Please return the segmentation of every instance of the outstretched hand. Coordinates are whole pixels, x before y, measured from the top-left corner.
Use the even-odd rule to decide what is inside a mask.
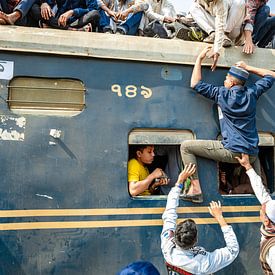
[[[235,157],[243,167],[247,170],[251,169],[252,167],[249,160],[249,155],[247,154],[242,153],[241,155],[241,159],[240,157]]]
[[[222,216],[222,210],[220,201],[216,202],[215,201],[211,201],[210,203],[210,207],[208,207],[208,209],[211,215],[216,219]]]
[[[211,69],[213,72],[216,68],[219,57],[219,53],[215,53],[212,48],[208,53],[207,56],[208,58],[212,58],[213,60],[213,64],[211,65]]]
[[[237,61],[239,62],[235,63],[236,66],[244,69],[247,69],[247,64],[243,61]]]
[[[204,48],[201,52],[198,57],[202,60],[206,58],[207,54],[211,51],[212,46],[208,46]]]
[[[196,169],[196,168],[195,164],[189,163],[191,164],[185,165],[184,170],[180,173],[178,177],[178,181],[177,182],[183,183],[186,179],[195,173]]]

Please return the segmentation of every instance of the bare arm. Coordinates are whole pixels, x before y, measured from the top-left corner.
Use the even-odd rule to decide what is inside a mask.
[[[244,30],[245,43],[243,47],[243,52],[247,54],[253,54],[255,46],[254,45],[252,39],[252,32],[249,30]]]
[[[159,178],[162,176],[162,171],[159,167],[152,172],[152,173],[148,175],[146,179],[139,181],[133,181],[129,182],[129,191],[132,196],[136,196],[140,194],[149,188],[150,184],[152,183],[154,179]]]
[[[211,47],[207,47],[199,54],[196,60],[193,70],[191,78],[191,80],[190,84],[191,88],[194,88],[202,78],[201,67],[202,62],[206,56],[206,54],[210,51]]]
[[[241,61],[240,61],[236,63],[236,66],[240,67],[244,69],[261,77],[265,76],[266,75],[270,75],[274,77],[275,77],[275,72],[272,71],[267,69],[259,68],[252,66],[247,65],[245,62]]]

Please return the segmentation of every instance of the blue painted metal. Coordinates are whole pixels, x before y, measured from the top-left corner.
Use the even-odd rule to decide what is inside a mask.
[[[4,52],[0,52],[0,60],[13,60],[15,64],[14,76],[73,78],[83,81],[87,90],[86,99],[86,108],[80,115],[73,117],[63,117],[24,115],[26,121],[25,138],[24,142],[0,141],[0,169],[1,173],[0,210],[39,209],[76,209],[165,207],[166,200],[134,200],[128,195],[127,179],[128,135],[133,128],[188,129],[194,132],[197,138],[206,139],[215,139],[219,133],[216,111],[216,107],[212,102],[197,95],[189,87],[192,66],[185,65],[175,65],[117,60],[44,55]],[[133,227],[125,227],[25,230],[1,231],[0,244],[0,274],[113,274],[130,262],[140,259],[149,260],[165,275],[165,269],[160,248],[160,226]],[[258,259],[259,236],[259,223],[241,223],[232,225],[237,233],[241,249],[240,255],[234,263],[217,274],[243,274],[256,275],[260,274]],[[259,205],[254,196],[226,198],[218,194],[216,164],[210,161],[199,159],[199,170],[205,198],[204,207],[213,199],[220,199],[223,205],[238,205],[242,206]],[[161,219],[160,214],[150,215],[141,214],[133,215],[129,214],[124,216],[28,217],[0,218],[2,223],[41,221],[69,221],[133,219]],[[274,117],[275,87],[259,100],[257,111],[258,130],[275,133]],[[200,225],[199,230],[199,242],[209,250],[224,246],[222,235],[218,225]],[[221,86],[227,69],[221,68],[214,73],[207,69],[203,70],[205,80]],[[0,106],[2,115],[15,116],[6,106],[7,89],[2,89]],[[50,129],[60,129],[63,133],[60,142],[53,146],[48,143],[53,140],[49,135]],[[136,97],[130,98],[125,95],[126,85],[135,85],[138,91]],[[152,96],[146,100],[140,93],[142,85],[152,90]],[[118,83],[122,88],[122,97],[111,91],[111,86]],[[209,214],[180,214],[180,217],[209,217]],[[231,215],[235,216],[259,215],[244,212]],[[190,203],[181,201],[180,206],[194,206]]]

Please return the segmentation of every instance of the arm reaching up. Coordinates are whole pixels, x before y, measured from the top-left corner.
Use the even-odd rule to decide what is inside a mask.
[[[240,67],[244,69],[261,77],[264,77],[266,75],[270,75],[275,78],[275,72],[272,71],[267,69],[259,68],[252,66],[247,65],[244,61],[240,61],[235,64],[237,65],[235,66]]]
[[[210,51],[211,47],[206,47],[198,56],[195,63],[192,74],[191,78],[191,82],[190,84],[191,88],[194,88],[202,78],[201,67],[202,62],[205,58],[208,52]]]
[[[255,172],[250,163],[249,159],[249,155],[245,154],[242,153],[241,158],[240,157],[236,157],[236,158],[239,162],[246,170],[246,172],[250,180],[251,184],[252,187],[257,198],[261,204],[263,204],[272,199],[271,197],[266,190],[262,182],[262,180],[260,176]]]

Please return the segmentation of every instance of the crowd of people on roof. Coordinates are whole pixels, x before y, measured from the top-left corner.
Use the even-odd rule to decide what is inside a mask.
[[[187,14],[178,14],[170,0],[0,0],[0,25],[16,25],[47,28],[53,28],[69,30],[76,30],[133,35],[169,38],[180,38],[186,40],[202,41],[214,44],[214,55],[217,55],[222,47],[228,47],[232,45],[243,45],[243,53],[252,54],[255,46],[262,47],[274,47],[275,23],[275,16],[271,12],[266,0],[193,0]]]

